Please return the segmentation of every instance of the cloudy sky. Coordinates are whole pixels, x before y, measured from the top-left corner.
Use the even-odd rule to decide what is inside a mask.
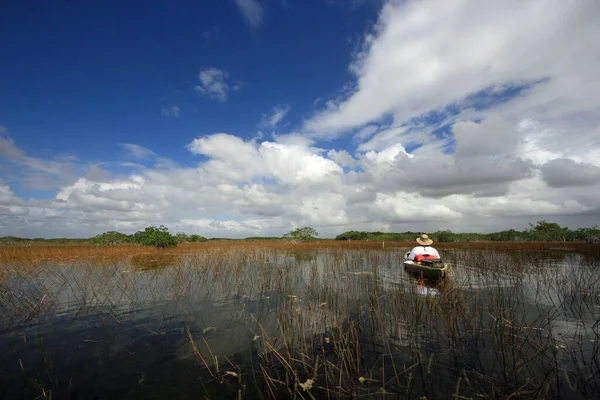
[[[220,237],[279,235],[299,226],[313,226],[322,237],[331,237],[348,230],[489,232],[508,228],[523,229],[530,223],[544,218],[574,228],[600,224],[600,1],[510,0],[497,1],[463,0],[243,0],[159,2],[107,0],[100,2],[66,1],[43,2],[34,7],[18,1],[3,4],[0,23],[0,234],[34,237],[88,236],[112,229],[130,233],[149,225],[165,224],[171,230]]]

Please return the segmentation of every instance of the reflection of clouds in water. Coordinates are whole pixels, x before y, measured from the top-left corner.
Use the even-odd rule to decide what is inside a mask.
[[[563,318],[544,328],[551,330],[558,346],[572,346],[574,337],[588,339],[592,333],[589,329],[597,314],[585,310],[598,291],[589,286],[600,279],[600,269],[582,265],[573,267],[580,259],[572,254],[556,260],[546,257],[532,257],[521,262],[519,256],[499,252],[479,253],[456,249],[445,249],[444,258],[452,265],[447,284],[439,287],[427,282],[420,282],[405,272],[402,266],[403,250],[321,249],[305,250],[300,254],[265,247],[258,250],[233,250],[220,253],[182,254],[175,266],[137,269],[124,261],[102,266],[81,261],[71,265],[47,265],[30,276],[23,272],[7,280],[15,293],[46,294],[47,308],[38,311],[38,316],[31,321],[15,320],[16,329],[6,334],[9,340],[18,339],[21,329],[27,330],[34,325],[49,337],[74,337],[71,347],[79,345],[79,339],[109,341],[105,355],[120,356],[136,347],[140,338],[147,338],[161,350],[172,354],[175,360],[191,359],[188,330],[198,345],[207,346],[216,354],[227,356],[262,346],[263,340],[281,340],[282,324],[298,338],[310,337],[338,327],[354,324],[373,342],[388,340],[396,346],[421,346],[433,340],[444,346],[445,315],[434,314],[434,320],[428,320],[427,313],[437,313],[453,301],[464,311],[472,307],[480,313],[475,320],[482,332],[489,332],[492,318],[507,318],[506,323],[519,332],[541,333],[537,329],[545,315]],[[377,312],[382,316],[382,326],[377,325]],[[574,325],[577,319],[584,319],[584,324]],[[417,318],[417,306],[424,314]],[[504,311],[509,309],[516,313],[512,316]],[[467,337],[473,333],[458,332]]]

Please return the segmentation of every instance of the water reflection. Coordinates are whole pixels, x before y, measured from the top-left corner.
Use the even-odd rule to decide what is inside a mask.
[[[408,397],[446,398],[448,392],[465,397],[482,395],[505,397],[520,389],[519,396],[585,398],[598,389],[598,333],[600,272],[598,261],[573,252],[550,250],[540,255],[514,251],[446,249],[445,258],[452,266],[449,278],[442,282],[422,281],[406,274],[401,266],[404,249],[378,249],[343,248],[291,250],[263,247],[255,249],[141,256],[101,265],[81,260],[68,265],[49,263],[41,268],[15,268],[4,275],[0,307],[2,326],[0,393],[6,398],[32,398],[51,394],[55,398],[182,398],[293,397],[293,393],[310,394],[316,397],[376,396],[381,390]]]

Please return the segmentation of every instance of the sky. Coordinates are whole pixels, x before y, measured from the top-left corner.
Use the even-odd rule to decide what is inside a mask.
[[[130,234],[147,226],[164,224],[170,231],[214,237],[279,236],[303,225],[315,228],[321,237],[332,237],[349,230],[394,232],[415,231],[491,232],[507,229],[525,229],[542,218],[574,229],[600,225],[600,1],[510,0],[487,2],[473,0],[303,0],[101,1],[58,0],[42,2],[4,1],[0,10],[0,236],[43,237],[89,237],[112,229]]]

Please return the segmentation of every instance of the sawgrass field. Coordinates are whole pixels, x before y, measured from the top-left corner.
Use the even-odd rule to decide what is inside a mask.
[[[0,346],[0,398],[101,398],[292,398],[296,399],[345,398],[483,399],[530,398],[593,399],[600,391],[600,245],[577,243],[435,243],[444,260],[451,265],[449,277],[442,282],[423,282],[402,270],[402,258],[414,242],[348,241],[320,241],[309,243],[289,243],[282,241],[215,241],[159,249],[130,245],[97,248],[83,243],[12,245],[0,246],[0,321],[3,340]]]

